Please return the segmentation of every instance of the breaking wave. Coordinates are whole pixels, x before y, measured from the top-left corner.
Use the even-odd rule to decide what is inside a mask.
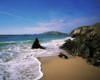
[[[31,49],[31,44],[26,44],[14,45],[10,47],[7,49],[2,50],[0,53],[0,80],[36,80],[40,79],[43,75],[43,74],[41,70],[41,64],[37,58],[38,57],[53,56],[58,55],[61,50],[60,51],[59,46],[61,46],[64,42],[67,39],[71,39],[71,37],[66,37],[68,38],[53,40],[52,40],[48,42],[40,44],[46,48],[47,49]],[[10,42],[13,43],[15,42]],[[30,40],[29,42],[31,42]]]

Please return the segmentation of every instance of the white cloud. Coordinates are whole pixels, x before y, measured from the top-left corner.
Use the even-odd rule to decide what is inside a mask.
[[[48,31],[54,31],[54,28],[46,27],[36,27],[32,28],[27,28],[27,32],[30,33],[34,33],[32,34],[38,33],[42,33]]]
[[[49,31],[57,31],[64,32],[68,33],[74,29],[80,26],[91,25],[95,23],[100,21],[100,17],[88,17],[84,18],[80,18],[68,21],[67,21],[64,19],[54,19],[48,22],[41,22],[37,23],[37,24],[36,28],[35,26],[31,27],[22,28],[14,30],[15,29],[10,30],[12,29],[8,30],[11,31],[7,33],[12,34],[30,34],[41,33]],[[1,30],[0,33],[1,34],[3,34]],[[5,32],[7,32],[6,30]]]
[[[37,23],[37,27],[26,28],[28,32],[33,33],[41,33],[49,31],[60,31],[64,25],[63,20],[59,19],[57,20],[53,20],[49,22],[43,22],[45,23],[40,22],[42,23]]]
[[[31,34],[37,33],[41,33],[49,31],[56,31],[67,32],[67,33],[80,26],[91,25],[99,21],[100,21],[99,17],[84,17],[86,18],[81,18],[75,19],[71,21],[67,22],[68,21],[64,21],[64,19],[56,19],[52,20],[49,22],[43,22],[37,23],[37,27],[34,27],[26,28],[28,34],[29,33],[33,33]]]

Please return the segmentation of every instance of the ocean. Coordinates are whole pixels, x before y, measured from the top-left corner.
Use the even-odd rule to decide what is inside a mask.
[[[36,34],[32,35],[0,35],[0,80],[36,80],[40,79],[43,75],[43,72],[41,70],[41,64],[39,60],[36,58],[39,57],[54,56],[59,54],[60,52],[59,46],[61,46],[64,42],[67,39],[71,38],[71,35],[53,35]],[[37,38],[38,38],[41,45],[47,49],[31,49],[31,47],[36,37]]]

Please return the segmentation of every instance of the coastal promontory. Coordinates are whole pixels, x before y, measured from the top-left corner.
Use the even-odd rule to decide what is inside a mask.
[[[66,50],[70,54],[74,56],[80,56],[86,59],[87,61],[88,62],[89,62],[95,66],[98,66],[99,68],[100,64],[100,22],[95,24],[94,24],[90,26],[83,26],[76,29],[71,32],[70,33],[74,39],[75,40],[70,40],[70,39],[65,42],[60,48]]]

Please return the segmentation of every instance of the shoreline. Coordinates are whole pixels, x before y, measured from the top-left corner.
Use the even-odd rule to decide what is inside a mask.
[[[86,61],[87,60],[80,58],[82,57],[74,57],[67,59],[61,58],[57,56],[52,56],[48,57],[40,57],[39,60],[41,63],[41,68],[43,69],[41,69],[43,73],[43,77],[39,80],[100,80],[100,75],[99,77],[100,72],[100,68],[94,67],[93,65],[89,65]]]

